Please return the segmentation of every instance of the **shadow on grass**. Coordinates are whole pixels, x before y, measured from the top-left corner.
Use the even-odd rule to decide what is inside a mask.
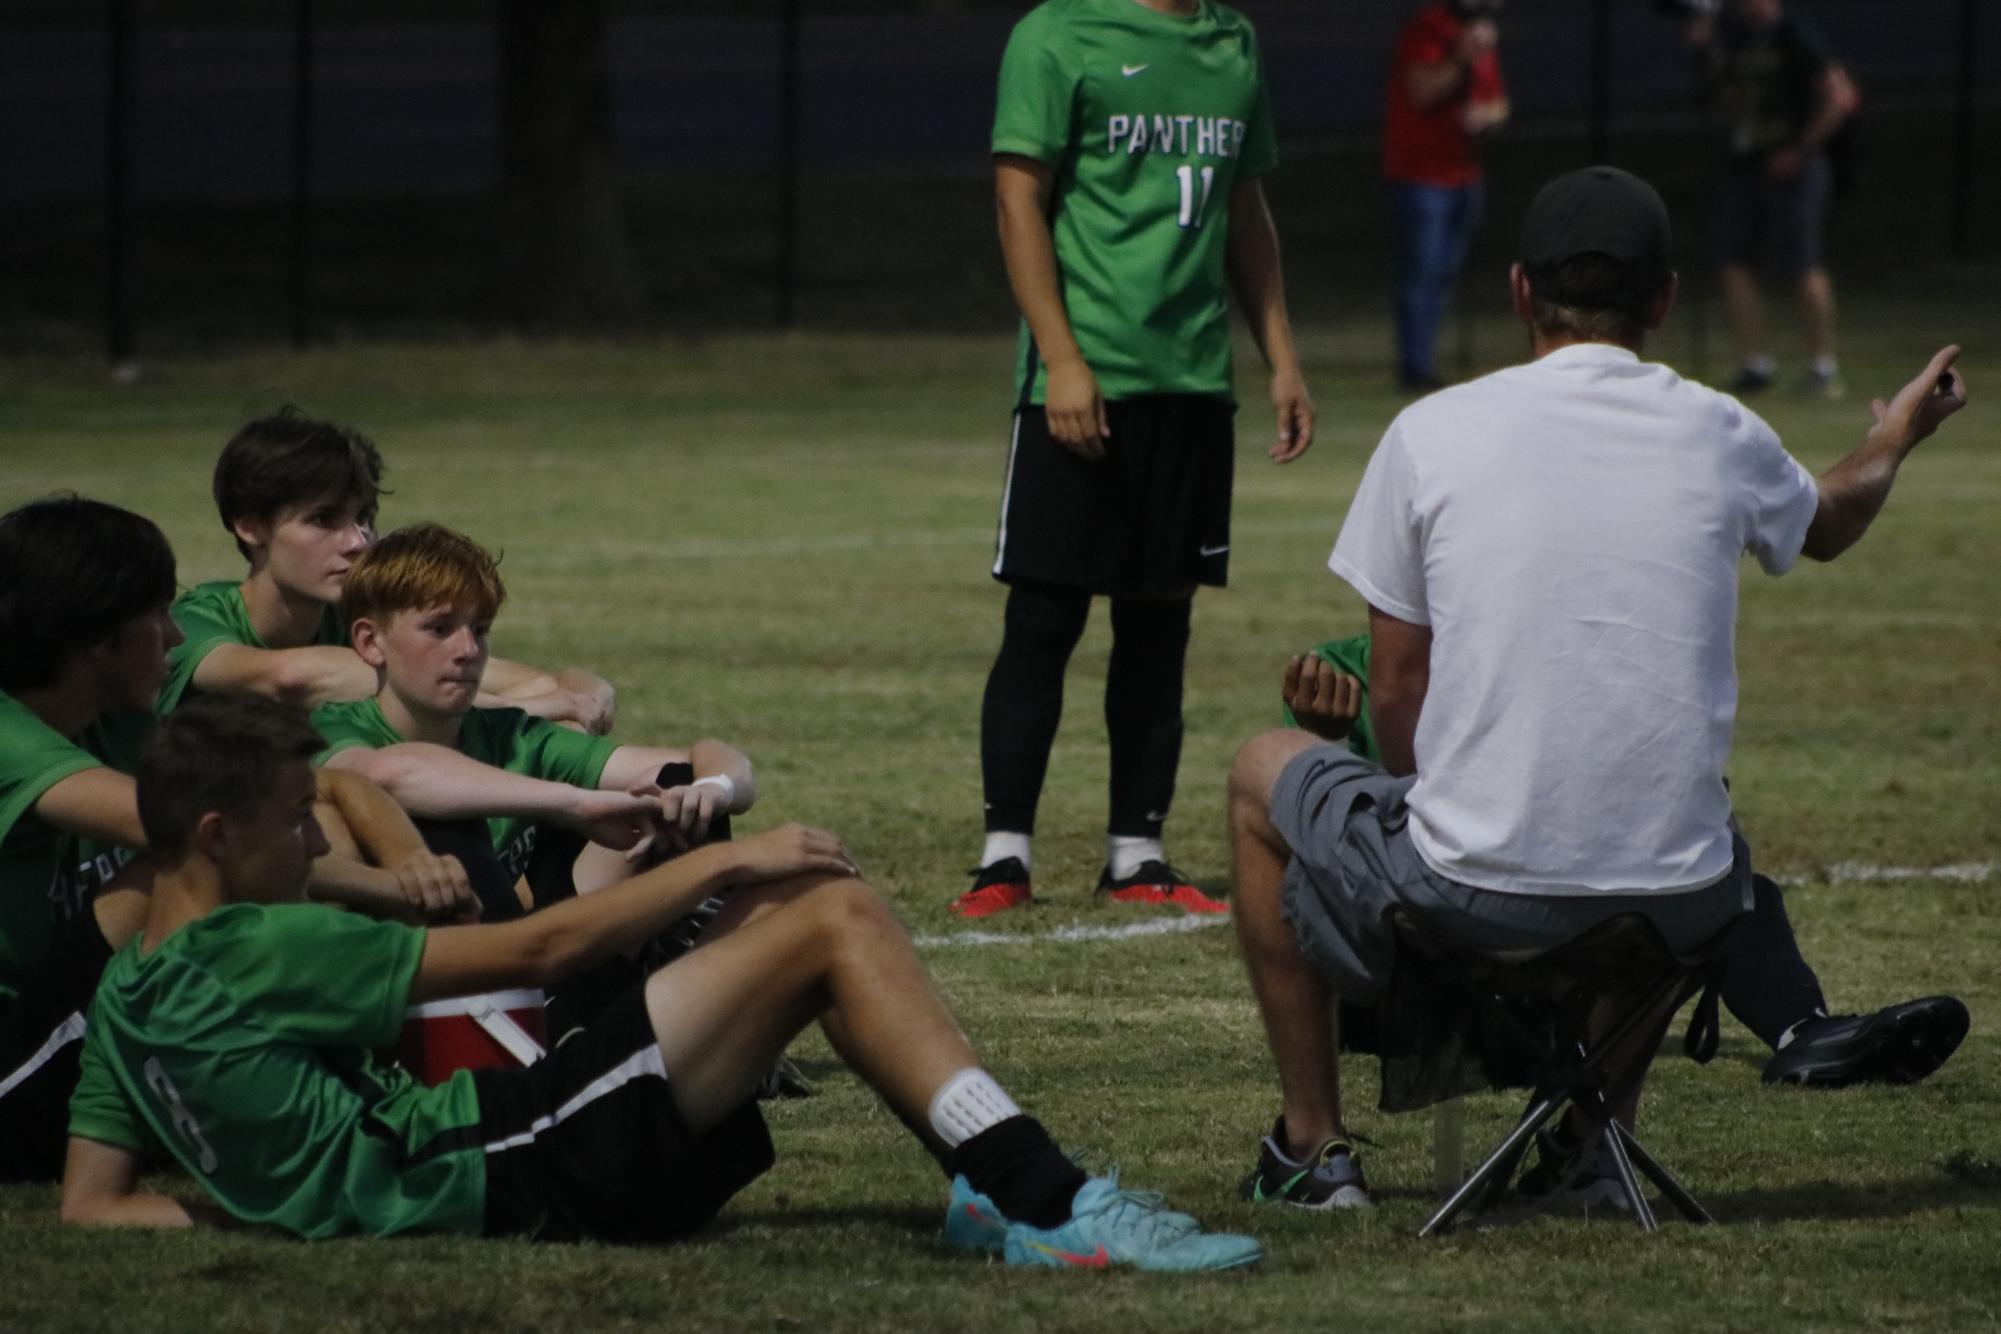
[[[745,1229],[824,1229],[851,1226],[881,1227],[910,1233],[922,1240],[936,1238],[941,1228],[942,1206],[807,1205],[754,1209],[731,1208],[702,1234],[719,1239]]]
[[[1866,1185],[1830,1182],[1812,1182],[1778,1188],[1706,1193],[1695,1187],[1699,1199],[1719,1223],[1874,1220],[1911,1217],[1954,1207],[2001,1208],[2001,1193],[1931,1174]]]

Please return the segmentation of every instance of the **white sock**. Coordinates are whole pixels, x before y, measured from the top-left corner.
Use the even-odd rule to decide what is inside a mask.
[[[1768,354],[1760,354],[1744,358],[1743,369],[1759,374],[1769,376],[1773,374],[1776,368],[1775,358]]]
[[[1165,861],[1161,839],[1131,836],[1109,835],[1107,860],[1112,878],[1116,880],[1132,874],[1146,861]]]
[[[1025,868],[1031,867],[1031,836],[1026,833],[1010,831],[994,831],[986,834],[984,848],[980,863],[982,867],[990,866],[997,862],[1011,857],[1019,859]]]
[[[1823,355],[1815,358],[1813,368],[1816,375],[1824,379],[1832,379],[1836,376],[1838,369],[1838,363],[1836,357],[1832,355]]]
[[[951,1076],[934,1094],[929,1104],[928,1119],[932,1128],[949,1148],[956,1148],[981,1132],[1021,1114],[1021,1110],[989,1074],[979,1067],[968,1067]]]

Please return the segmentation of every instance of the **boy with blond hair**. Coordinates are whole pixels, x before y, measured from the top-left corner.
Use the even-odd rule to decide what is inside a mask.
[[[706,837],[721,818],[749,809],[757,793],[750,763],[738,750],[710,738],[683,749],[631,745],[578,733],[513,708],[475,708],[489,660],[488,636],[506,593],[494,558],[475,542],[437,524],[422,524],[392,532],[359,556],[346,578],[339,606],[357,657],[377,675],[378,689],[367,699],[322,707],[313,718],[326,741],[325,765],[369,777],[418,817],[446,820],[483,818],[508,884],[530,874],[540,902],[566,896],[568,879],[583,893],[630,876],[633,868],[627,856],[686,847]],[[550,867],[551,828],[572,832],[595,845]]]

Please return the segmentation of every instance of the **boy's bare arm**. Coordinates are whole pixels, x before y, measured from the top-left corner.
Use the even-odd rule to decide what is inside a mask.
[[[480,904],[458,859],[432,853],[405,812],[386,792],[356,772],[323,768],[316,772],[317,813],[334,849],[316,860],[306,889],[310,898],[382,917],[437,923],[476,920]]]
[[[377,749],[358,746],[338,751],[326,761],[326,767],[357,772],[388,792],[407,812],[426,818],[514,817],[553,822],[577,831],[606,846],[625,849],[656,830],[658,799],[614,791],[594,791],[514,773],[477,761],[449,747],[423,742],[405,742]]]
[[[1968,388],[1963,375],[1954,368],[1960,349],[1952,344],[1936,353],[1929,364],[1888,402],[1878,399],[1871,406],[1874,422],[1862,445],[1818,478],[1819,499],[1802,547],[1803,554],[1818,561],[1833,560],[1862,537],[1887,500],[1898,469],[1913,450],[1967,403]]]
[[[71,774],[52,784],[36,800],[33,808],[37,817],[66,832],[93,838],[141,852],[148,846],[138,815],[135,784],[130,776],[101,765]]]
[[[220,644],[205,654],[195,669],[191,684],[204,692],[237,691],[260,694],[309,708],[325,703],[359,700],[373,695],[378,688],[377,673],[349,647],[320,645],[273,650],[240,644]]]
[[[503,924],[431,929],[410,993],[410,1003],[518,986],[546,987],[611,956],[637,947],[718,891],[728,887],[811,874],[851,876],[857,873],[852,857],[833,834],[792,824],[738,842],[705,846],[634,877]]]
[[[506,659],[493,658],[487,663],[477,704],[482,707],[515,707],[541,718],[573,726],[590,735],[607,735],[615,719],[616,694],[609,682],[582,668],[564,668],[550,674]]]

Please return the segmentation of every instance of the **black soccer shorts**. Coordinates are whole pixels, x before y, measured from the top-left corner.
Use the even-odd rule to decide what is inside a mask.
[[[1032,580],[1114,595],[1171,596],[1196,585],[1224,586],[1227,582],[1234,455],[1233,404],[1226,399],[1202,395],[1143,395],[1107,404],[1110,432],[1104,459],[1086,460],[1051,438],[1042,406],[1024,406],[1016,411],[992,573],[1001,581]]]
[[[754,1101],[747,1102],[703,1134],[689,1128],[673,1097],[646,1009],[643,986],[635,986],[591,1024],[528,1068],[474,1071],[487,1171],[485,1231],[559,1241],[587,1238],[623,1243],[674,1239],[707,1225],[731,1197],[771,1167],[775,1159],[768,1131]]]

